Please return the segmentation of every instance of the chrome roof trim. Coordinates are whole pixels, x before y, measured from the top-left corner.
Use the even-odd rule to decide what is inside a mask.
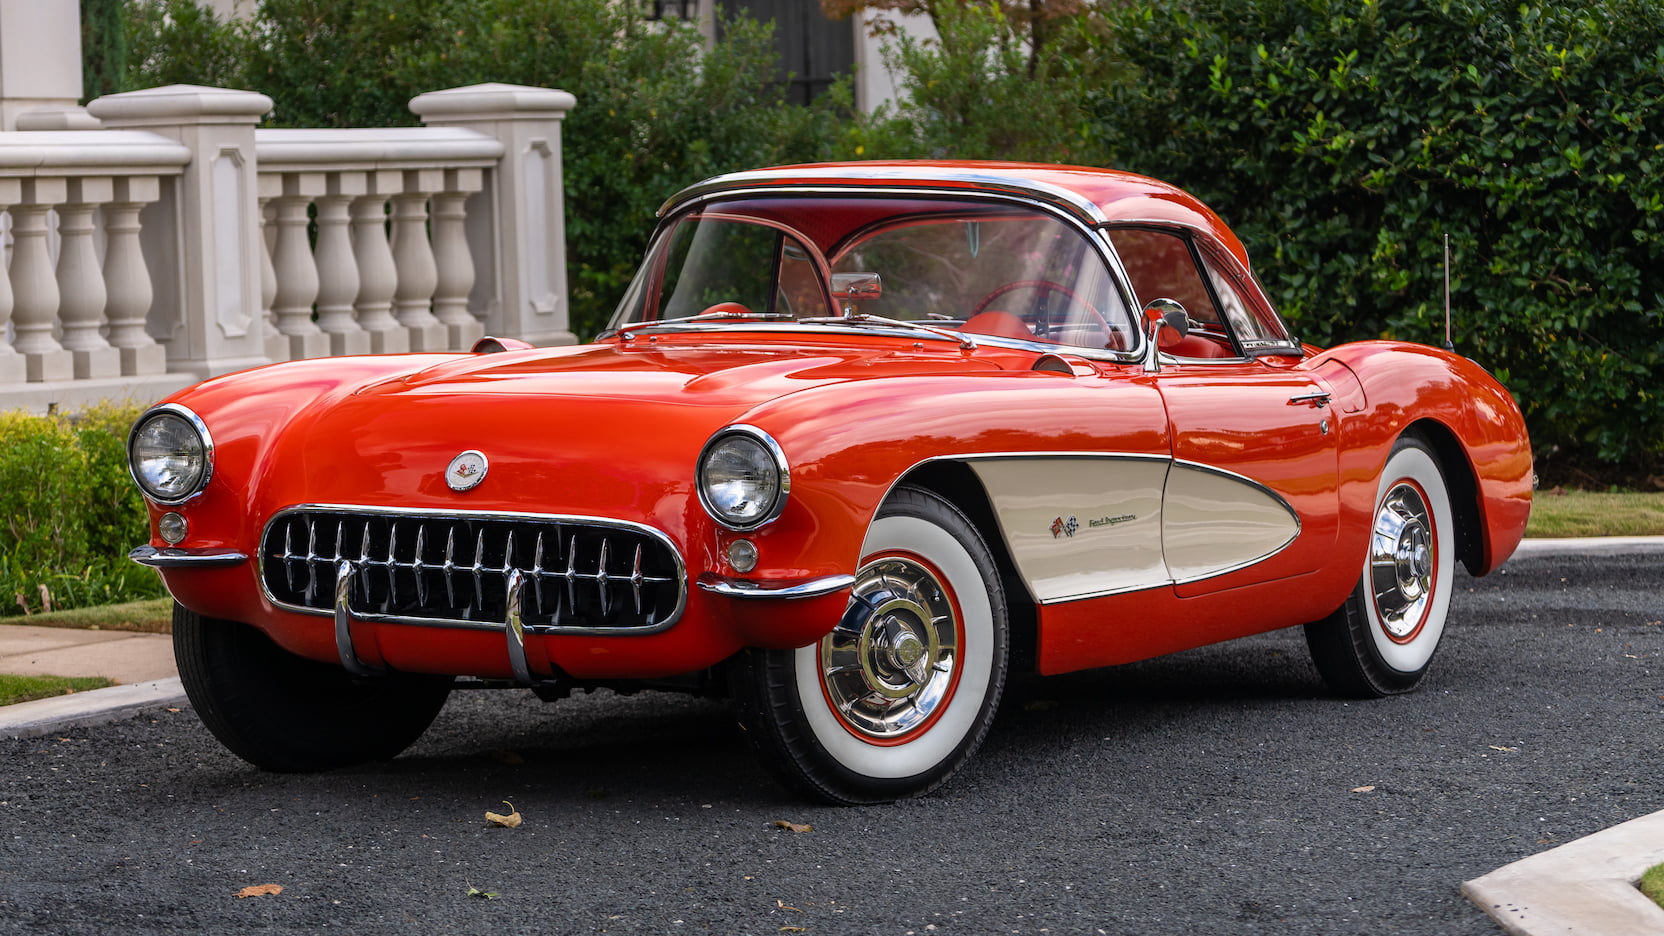
[[[786,192],[794,194],[845,194],[853,191],[889,195],[922,195],[1003,196],[1041,203],[1065,211],[1090,227],[1111,222],[1110,218],[1091,200],[1065,188],[996,171],[981,171],[920,166],[888,166],[876,167],[844,166],[835,168],[803,167],[746,171],[719,176],[688,187],[665,201],[655,216],[662,218],[690,203],[725,196]],[[839,175],[848,181],[828,180],[827,175]]]

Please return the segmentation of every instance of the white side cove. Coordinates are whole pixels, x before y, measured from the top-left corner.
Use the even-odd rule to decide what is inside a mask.
[[[1275,555],[1295,539],[1300,529],[1298,517],[1280,497],[1262,486],[1240,475],[1185,462],[1175,462],[1167,478],[1162,521],[1163,549],[1169,574],[1178,583],[1196,581],[1248,566]]]
[[[1298,517],[1280,497],[1252,480],[1230,473],[1159,456],[1082,454],[1025,456],[974,460],[970,462],[987,490],[1016,567],[1038,602],[1048,604],[1194,581],[1249,566],[1276,554],[1293,541],[1299,530]]]

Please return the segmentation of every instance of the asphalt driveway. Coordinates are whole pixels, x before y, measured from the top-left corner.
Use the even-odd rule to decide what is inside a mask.
[[[1664,734],[1664,563],[1656,556],[1520,558],[1488,580],[1462,580],[1445,641],[1426,687],[1412,696],[1353,703],[1326,696],[1294,630],[1123,668],[1030,683],[1010,697],[981,754],[945,791],[928,799],[863,810],[810,807],[793,800],[758,770],[722,704],[671,696],[594,694],[545,707],[525,692],[459,692],[425,739],[394,763],[313,776],[261,774],[222,751],[185,707],[62,735],[0,743],[0,933],[296,931],[667,933],[1362,933],[1497,934],[1500,930],[1457,893],[1461,880],[1664,806],[1657,765]],[[487,826],[484,811],[508,812],[507,800],[525,821],[516,829]],[[240,889],[277,883],[280,895],[237,898]],[[814,826],[805,833],[776,827],[776,819]]]

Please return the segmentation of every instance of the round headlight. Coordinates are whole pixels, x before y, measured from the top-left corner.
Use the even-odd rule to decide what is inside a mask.
[[[201,419],[183,406],[168,404],[150,411],[136,423],[129,439],[129,467],[134,479],[146,496],[162,504],[177,504],[198,494],[208,482],[212,467],[212,443]]]
[[[697,489],[701,502],[709,514],[722,525],[736,530],[752,530],[777,518],[784,507],[790,486],[789,470],[778,445],[765,433],[751,427],[737,426],[723,431],[708,442],[699,460]]]

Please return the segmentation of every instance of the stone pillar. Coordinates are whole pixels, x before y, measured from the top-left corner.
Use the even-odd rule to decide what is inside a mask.
[[[143,211],[144,228],[156,236],[147,239],[157,295],[148,320],[149,332],[166,346],[171,370],[207,377],[268,363],[261,311],[261,234],[258,216],[254,126],[273,107],[270,98],[258,93],[185,85],[175,85],[97,98],[87,108],[109,128],[141,128],[182,142],[193,154],[180,177],[166,181],[177,189]]]
[[[0,0],[0,130],[35,129],[85,129],[94,124],[77,105],[83,93],[79,0]],[[19,115],[38,110],[45,119],[19,127]]]
[[[575,97],[564,91],[496,83],[425,93],[411,100],[410,107],[428,126],[465,127],[501,141],[506,149],[495,171],[487,175],[484,190],[468,199],[466,229],[472,255],[478,262],[470,303],[476,315],[483,315],[487,333],[547,346],[575,342],[568,319],[560,133],[563,116],[575,105]]]

